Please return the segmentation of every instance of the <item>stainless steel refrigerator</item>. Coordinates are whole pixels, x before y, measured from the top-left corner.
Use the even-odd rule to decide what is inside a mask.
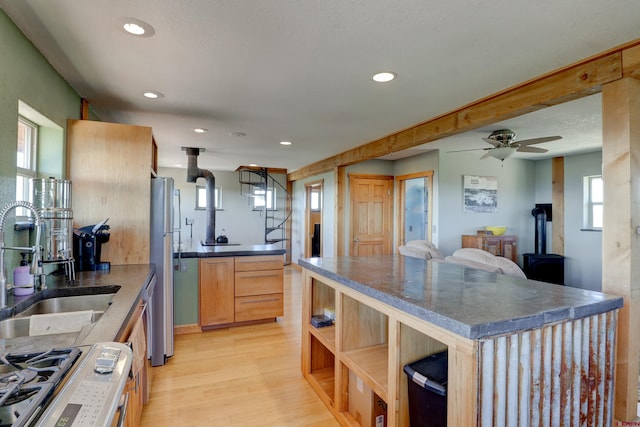
[[[151,325],[148,324],[150,357],[152,366],[163,365],[168,357],[172,356],[174,352],[174,342],[173,325],[174,321],[173,302],[173,290],[174,286],[173,273],[173,253],[175,224],[173,219],[180,215],[174,212],[174,201],[177,196],[175,191],[173,178],[167,177],[157,177],[152,179],[150,250],[150,261],[155,264],[156,278],[156,286],[151,297]],[[175,203],[176,208],[180,203]]]

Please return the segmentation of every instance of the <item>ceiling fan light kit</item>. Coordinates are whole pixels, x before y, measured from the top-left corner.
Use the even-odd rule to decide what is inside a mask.
[[[497,159],[503,161],[517,151],[517,148],[513,147],[495,147],[494,149],[490,149],[488,153],[486,154]]]

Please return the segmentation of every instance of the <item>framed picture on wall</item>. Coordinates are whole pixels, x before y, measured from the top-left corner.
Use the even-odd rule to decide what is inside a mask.
[[[497,212],[497,195],[498,183],[496,177],[488,176],[464,175],[463,180],[464,213],[493,213]]]

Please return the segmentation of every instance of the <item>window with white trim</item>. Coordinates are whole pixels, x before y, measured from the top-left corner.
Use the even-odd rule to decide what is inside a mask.
[[[603,226],[603,180],[601,175],[584,176],[584,209],[583,228],[591,230],[601,230]]]
[[[253,203],[252,208],[254,210],[261,210],[265,209],[265,203],[267,210],[276,210],[276,204],[275,200],[276,194],[275,188],[267,188],[265,197],[265,190],[258,188],[253,188],[253,197],[251,197]]]
[[[207,207],[207,192],[205,186],[196,186],[196,210],[205,210]],[[214,199],[215,197],[214,205],[216,210],[222,210],[222,191],[220,186],[216,186],[214,189]]]
[[[19,116],[18,123],[17,154],[16,196],[16,200],[23,201],[30,201],[31,196],[30,179],[37,177],[37,172],[36,167],[37,163],[36,159],[37,149],[37,137],[38,127],[37,125],[21,116]],[[31,211],[21,208],[17,208],[16,211],[17,216],[29,216]]]

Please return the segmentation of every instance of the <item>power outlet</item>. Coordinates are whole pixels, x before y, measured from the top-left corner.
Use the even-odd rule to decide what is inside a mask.
[[[180,263],[180,271],[183,272],[187,272],[188,270],[187,262],[185,260],[181,260]]]

